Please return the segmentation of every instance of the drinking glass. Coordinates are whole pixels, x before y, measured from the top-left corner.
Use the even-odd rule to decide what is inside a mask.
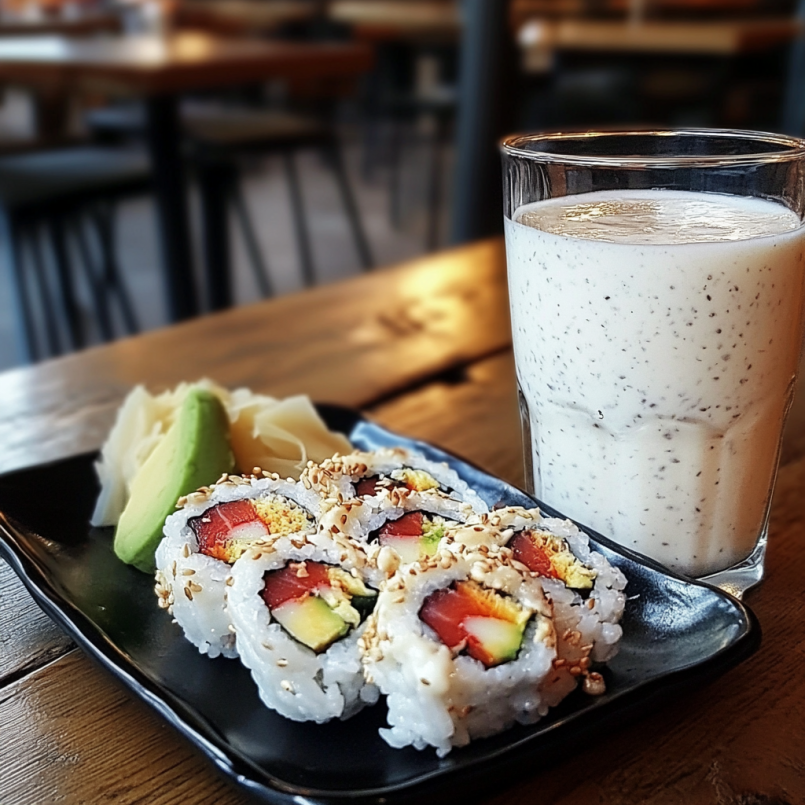
[[[739,596],[762,579],[769,511],[785,418],[792,400],[802,344],[805,289],[805,141],[773,134],[724,130],[675,130],[667,131],[547,133],[510,136],[502,142],[506,246],[514,347],[529,491],[573,519],[686,575],[706,579]]]

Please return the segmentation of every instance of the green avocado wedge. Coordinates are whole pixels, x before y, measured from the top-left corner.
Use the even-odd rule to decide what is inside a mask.
[[[178,412],[176,420],[145,462],[132,483],[130,497],[118,523],[114,539],[114,552],[118,558],[144,572],[153,574],[155,570],[155,551],[161,539],[165,520],[174,510],[178,499],[202,486],[214,483],[222,474],[233,470],[234,460],[230,445],[228,416],[221,402],[214,394],[202,389],[191,389]]]

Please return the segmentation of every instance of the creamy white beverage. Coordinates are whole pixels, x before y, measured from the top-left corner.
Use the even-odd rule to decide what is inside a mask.
[[[505,222],[513,337],[519,385],[528,408],[532,440],[535,495],[567,515],[675,569],[698,577],[734,565],[752,552],[764,524],[784,417],[791,400],[802,340],[805,232],[797,215],[780,204],[758,199],[703,193],[628,190],[563,197],[524,206]]]

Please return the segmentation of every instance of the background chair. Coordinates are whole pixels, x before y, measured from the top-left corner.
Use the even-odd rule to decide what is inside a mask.
[[[150,192],[150,172],[146,158],[138,153],[94,147],[79,147],[17,154],[0,157],[0,217],[10,282],[15,301],[15,321],[21,360],[28,362],[86,346],[91,336],[106,342],[119,333],[134,333],[138,330],[137,318],[115,256],[114,203],[121,199]],[[81,307],[79,289],[83,285],[89,300],[87,313]]]

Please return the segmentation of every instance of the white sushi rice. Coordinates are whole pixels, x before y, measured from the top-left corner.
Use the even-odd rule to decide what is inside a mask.
[[[467,504],[477,513],[488,512],[488,506],[472,488],[453,470],[446,463],[431,461],[419,453],[402,448],[382,448],[371,452],[357,451],[345,456],[337,456],[320,464],[309,478],[314,488],[318,488],[325,496],[339,495],[344,499],[355,498],[355,483],[361,479],[377,476],[396,480],[400,473],[408,468],[428,472],[444,489],[452,491],[437,493]]]
[[[347,718],[366,705],[376,703],[379,694],[375,685],[367,683],[363,676],[358,643],[365,629],[365,622],[319,655],[291,637],[279,623],[273,620],[268,607],[260,594],[264,587],[264,573],[282,568],[290,561],[311,560],[335,565],[360,574],[369,582],[377,580],[367,568],[360,549],[345,550],[341,541],[326,548],[299,538],[282,538],[267,546],[248,551],[232,566],[232,580],[228,601],[230,617],[237,634],[241,661],[250,669],[261,699],[270,708],[291,720],[324,722],[334,718]]]
[[[271,478],[240,479],[236,482],[232,480],[213,486],[210,493],[194,496],[179,510],[167,518],[163,531],[164,536],[156,552],[156,588],[161,600],[168,602],[174,618],[183,630],[186,638],[198,648],[200,652],[213,658],[221,655],[231,658],[238,656],[235,636],[230,629],[230,621],[226,606],[227,580],[232,568],[227,562],[199,553],[197,538],[188,522],[216,505],[245,498],[255,498],[276,495],[288,498],[310,513],[314,524],[322,504],[319,496],[299,483]]]
[[[383,588],[364,640],[366,673],[387,696],[389,729],[380,729],[381,736],[392,746],[434,747],[441,757],[455,747],[466,745],[470,740],[500,732],[515,723],[531,724],[547,713],[548,705],[539,687],[550,673],[556,654],[554,629],[550,618],[551,610],[538,580],[516,570],[493,550],[484,553],[467,550],[442,551],[437,556],[401,569]],[[491,668],[468,656],[456,656],[418,616],[427,595],[467,578],[513,597],[518,603],[534,612],[516,659]]]

